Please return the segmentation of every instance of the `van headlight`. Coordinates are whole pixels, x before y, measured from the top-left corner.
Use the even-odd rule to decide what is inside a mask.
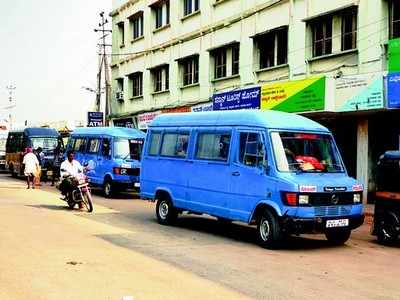
[[[309,203],[309,196],[307,195],[299,195],[298,202],[299,200],[299,205],[308,205]]]
[[[356,203],[356,204],[361,203],[361,194],[357,193],[353,195],[353,202]]]

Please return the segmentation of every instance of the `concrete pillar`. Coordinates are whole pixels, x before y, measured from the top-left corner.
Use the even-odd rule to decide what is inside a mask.
[[[363,201],[365,205],[367,201],[369,176],[369,139],[368,135],[369,127],[368,119],[362,119],[358,121],[357,128],[357,179],[364,187]]]

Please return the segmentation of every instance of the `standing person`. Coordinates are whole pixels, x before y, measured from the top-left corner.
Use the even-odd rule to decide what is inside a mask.
[[[37,158],[39,163],[39,167],[36,173],[35,174],[34,182],[36,186],[41,186],[41,172],[43,164],[44,155],[43,151],[41,147],[38,147],[35,152]]]
[[[27,189],[30,189],[32,182],[32,186],[33,190],[35,188],[34,183],[34,177],[37,172],[39,168],[39,162],[35,154],[33,153],[32,148],[27,148],[26,151],[27,152],[24,157],[23,159],[23,163],[25,167],[24,169],[24,173],[26,177],[27,181]]]
[[[62,153],[60,145],[58,145],[54,150],[53,155],[54,153],[54,158],[52,166],[52,181],[51,186],[54,186],[55,181],[60,175],[60,168],[62,157],[61,155]]]

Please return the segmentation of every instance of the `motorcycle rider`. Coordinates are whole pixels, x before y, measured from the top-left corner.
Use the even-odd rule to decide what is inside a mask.
[[[71,149],[67,153],[67,159],[61,164],[60,169],[60,173],[61,183],[59,187],[61,193],[65,196],[72,192],[75,187],[74,179],[78,176],[78,174],[82,173],[84,169],[82,165],[76,160],[74,160],[74,153]],[[80,202],[80,208],[82,208],[82,204]]]

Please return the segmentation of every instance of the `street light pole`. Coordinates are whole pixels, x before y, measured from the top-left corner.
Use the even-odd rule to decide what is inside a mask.
[[[13,104],[13,93],[16,89],[16,87],[11,84],[12,85],[6,86],[6,88],[9,93],[9,99],[10,105],[6,108],[10,110],[9,115],[10,130],[12,127],[12,110],[16,105],[17,104]]]

